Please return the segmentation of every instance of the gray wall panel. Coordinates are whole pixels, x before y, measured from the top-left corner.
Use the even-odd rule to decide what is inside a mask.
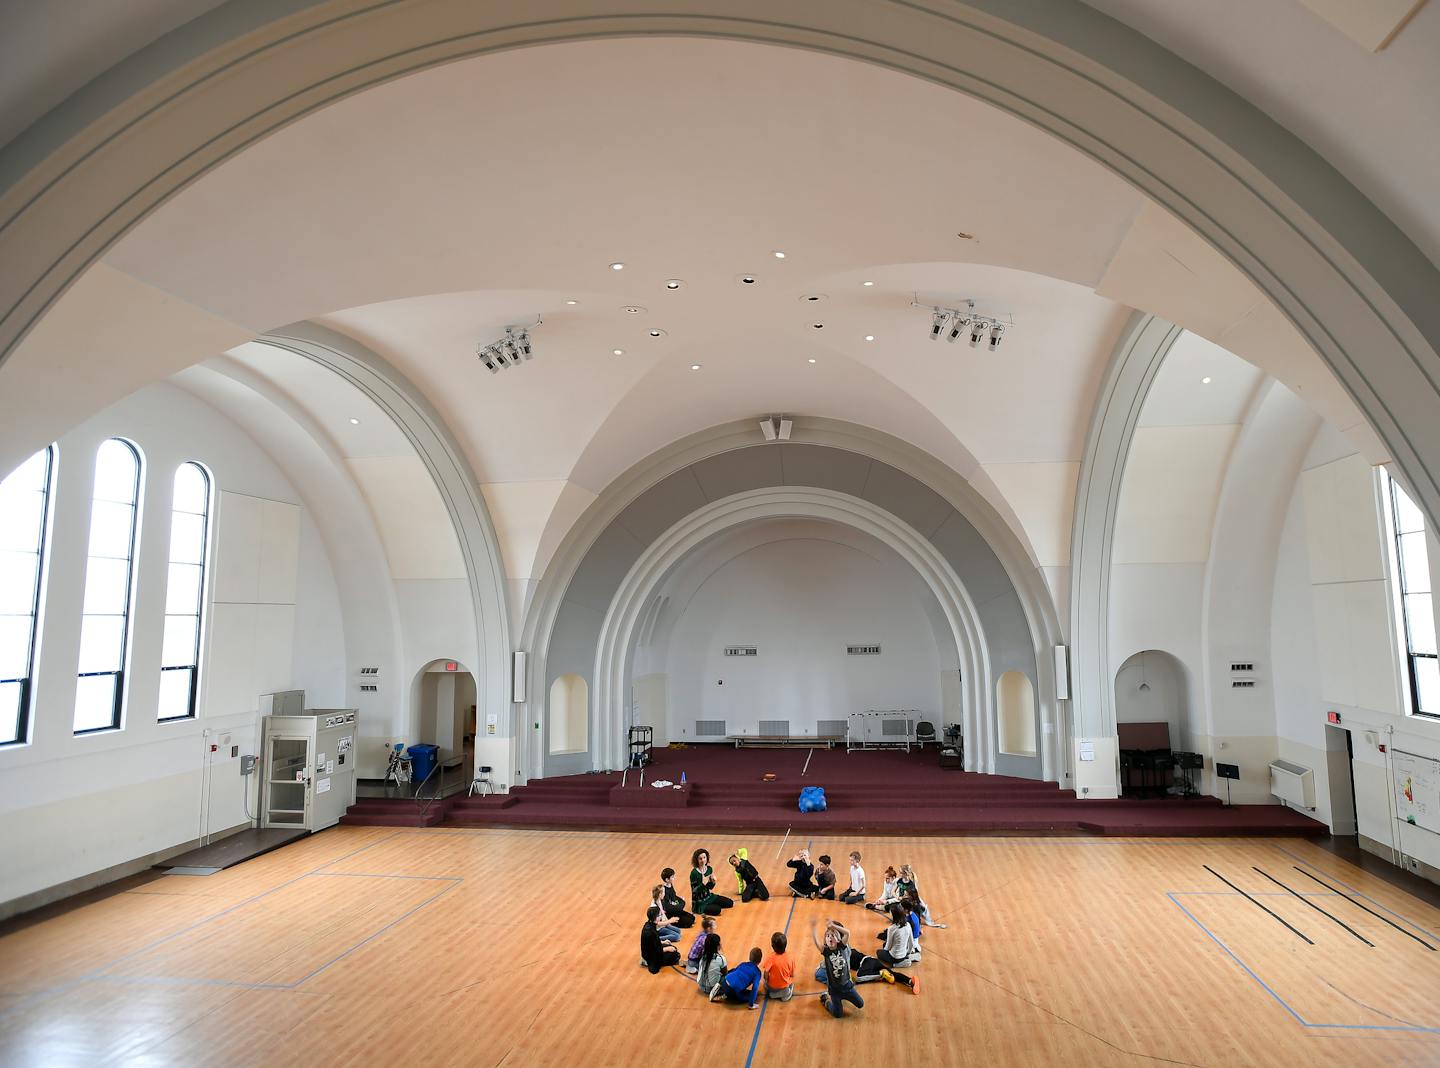
[[[929,538],[957,574],[974,602],[981,603],[1012,589],[1010,580],[998,558],[985,540],[964,517],[952,511],[950,516]]]
[[[591,547],[566,590],[565,599],[580,602],[603,614],[607,611],[620,582],[646,547],[619,523],[611,523]]]
[[[956,514],[953,508],[935,492],[914,478],[886,464],[877,461],[872,463],[864,488],[858,495],[882,508],[911,526],[928,538],[949,517]]]
[[[783,444],[776,447],[781,455],[784,485],[822,488],[861,497],[872,460],[844,450],[815,445]]]
[[[645,491],[618,516],[616,522],[625,527],[642,546],[647,546],[677,522],[706,504],[707,500],[691,470],[686,468],[676,472]]]
[[[739,493],[782,484],[781,459],[781,446],[769,444],[737,450],[708,458],[690,467],[708,500],[713,501]]]

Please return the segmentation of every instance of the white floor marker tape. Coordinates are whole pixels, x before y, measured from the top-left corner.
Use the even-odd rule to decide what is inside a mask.
[[[812,746],[809,751],[804,767],[802,770],[802,777],[807,773],[810,760],[813,757],[814,749]]]
[[[790,832],[791,828],[787,827],[787,830],[781,844],[781,845],[777,851],[776,857],[778,858],[783,853],[786,841],[788,841],[788,836]]]

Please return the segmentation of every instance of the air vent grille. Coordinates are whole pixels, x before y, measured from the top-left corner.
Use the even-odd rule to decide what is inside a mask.
[[[758,655],[758,650],[756,646],[735,645],[724,647],[724,656],[734,656],[753,657]]]
[[[846,720],[818,720],[816,727],[816,735],[822,737],[846,737],[848,724]]]
[[[1253,673],[1255,669],[1254,662],[1231,662],[1229,670],[1233,673]]]
[[[695,736],[700,737],[724,737],[727,733],[725,720],[696,720],[695,725]]]
[[[880,655],[882,650],[880,645],[851,645],[847,647],[847,655]]]
[[[1256,684],[1256,680],[1252,679],[1234,679],[1231,684],[1233,688],[1238,689],[1251,688],[1255,688]]]
[[[790,736],[790,724],[788,720],[760,720],[758,724],[758,734],[762,736],[785,737]]]

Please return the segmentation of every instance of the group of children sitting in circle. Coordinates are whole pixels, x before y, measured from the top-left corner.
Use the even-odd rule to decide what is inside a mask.
[[[823,959],[814,977],[827,985],[819,1003],[835,1017],[843,1016],[845,1002],[864,1007],[855,984],[878,981],[902,985],[919,994],[919,978],[901,972],[921,962],[921,927],[946,927],[934,920],[920,895],[912,866],[886,867],[882,889],[872,901],[865,900],[869,892],[860,852],[850,852],[849,887],[837,896],[835,875],[829,855],[820,855],[813,864],[808,850],[802,850],[786,863],[795,873],[788,886],[793,898],[836,900],[885,914],[889,924],[876,936],[881,945],[870,955],[851,945],[851,931],[834,919],[828,921],[822,936],[817,936],[813,920],[810,934]],[[663,868],[641,932],[641,963],[653,974],[682,962],[677,947],[683,929],[693,926],[700,915],[700,930],[690,947],[684,966],[708,1000],[741,1003],[754,1010],[762,993],[769,999],[788,1001],[795,995],[795,964],[785,932],[774,932],[769,955],[754,946],[745,962],[729,968],[716,929],[716,917],[734,905],[733,899],[715,892],[715,879],[707,849],[694,850],[690,875],[690,912],[674,889],[674,868]],[[737,878],[737,891],[742,902],[769,900],[770,892],[743,847],[727,858]]]

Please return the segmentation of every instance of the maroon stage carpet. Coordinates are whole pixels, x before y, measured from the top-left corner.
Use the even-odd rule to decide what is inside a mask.
[[[407,826],[430,825],[563,827],[665,830],[684,827],[783,831],[791,827],[833,831],[922,834],[1046,833],[1148,836],[1318,835],[1328,833],[1326,826],[1281,805],[1224,806],[1217,798],[1083,800],[1051,783],[940,768],[936,750],[846,752],[842,749],[737,749],[724,745],[705,745],[679,749],[657,749],[641,786],[639,772],[629,771],[622,794],[620,772],[539,779],[502,797],[454,797],[433,804],[422,818],[414,800],[362,799],[341,820],[346,824]],[[829,809],[822,813],[800,813],[797,804],[802,786],[824,786]],[[683,771],[689,788],[679,792],[651,787],[656,779],[679,782]],[[777,775],[774,784],[760,781],[766,771]]]

